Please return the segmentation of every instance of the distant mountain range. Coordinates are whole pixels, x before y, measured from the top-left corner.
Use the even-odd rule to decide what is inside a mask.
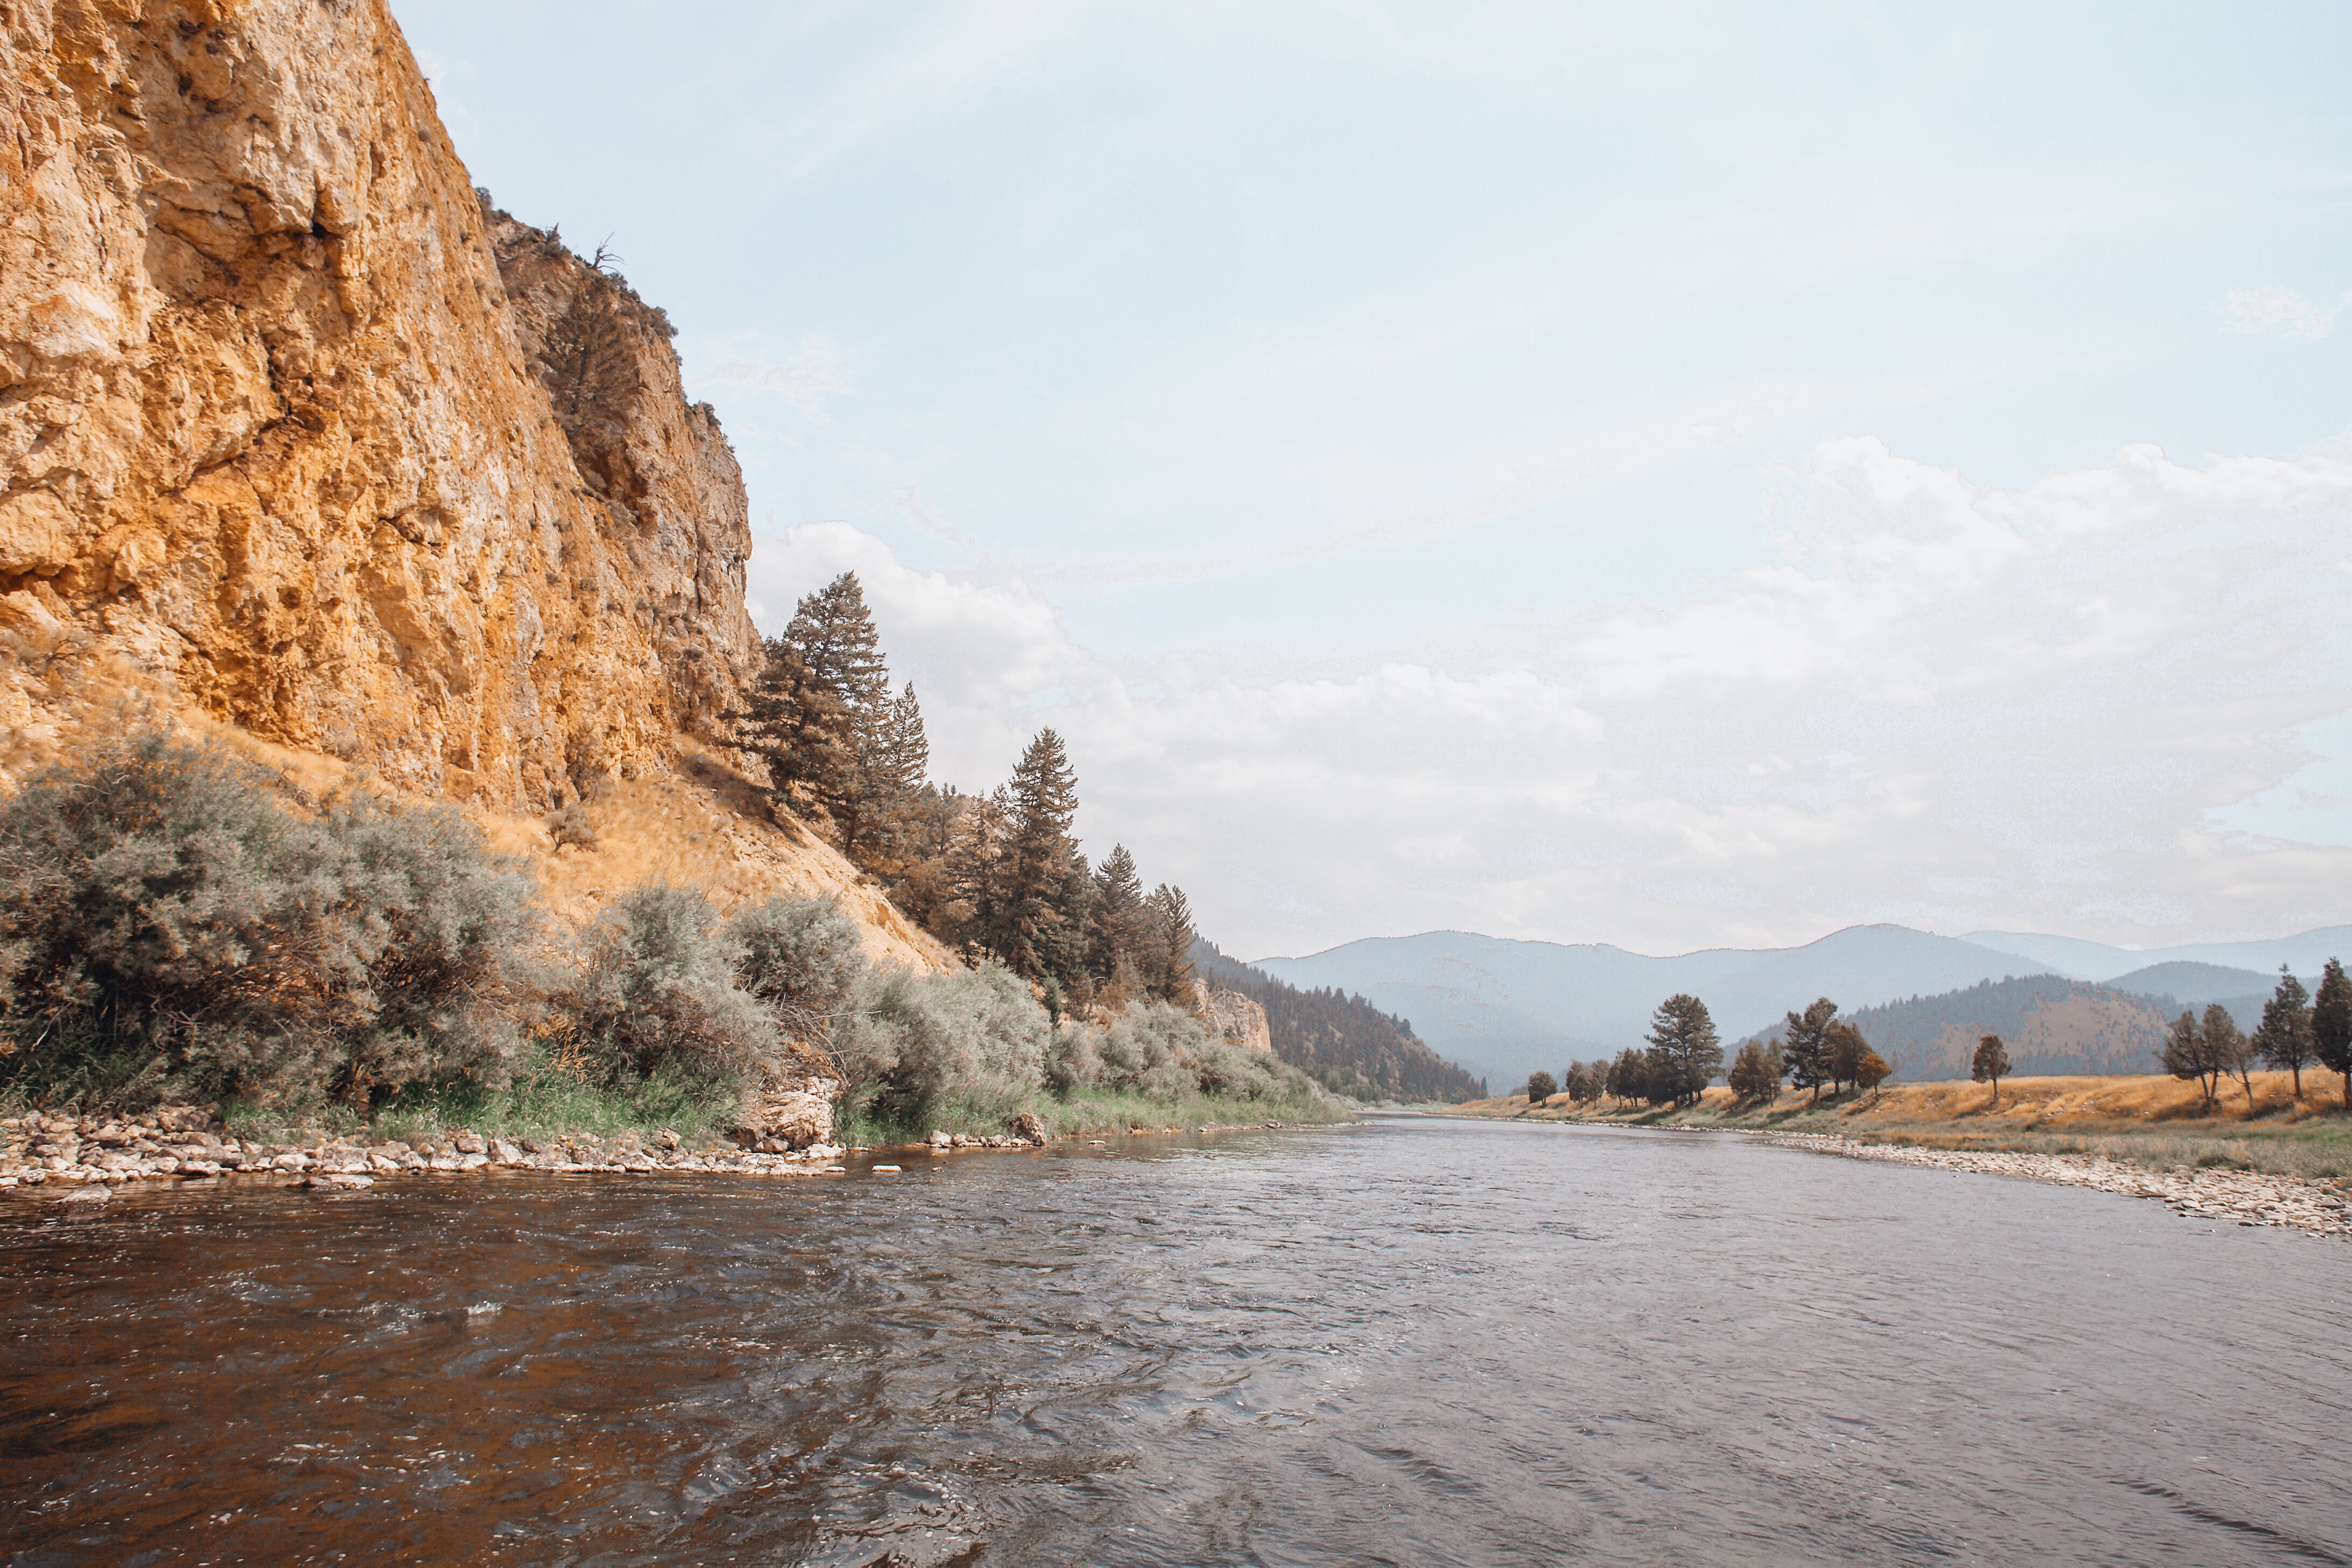
[[[2167,1016],[2218,999],[2249,1026],[2284,961],[2309,981],[2328,956],[2352,956],[2352,927],[2327,928],[2271,942],[2200,945],[2139,952],[2068,938],[1999,931],[1950,938],[1889,924],[1847,928],[1801,948],[1711,951],[1654,958],[1606,945],[1565,945],[1449,931],[1360,941],[1307,957],[1261,959],[1255,966],[1301,989],[1334,988],[1365,997],[1380,1010],[1412,1019],[1414,1032],[1432,1048],[1498,1086],[1639,1043],[1658,1002],[1680,991],[1702,997],[1727,1041],[1762,1031],[1818,996],[1829,996],[1850,1014],[2039,974],[2103,983],[2108,994],[2128,995]],[[2139,1007],[2082,1004],[2075,1025],[2049,1034],[2050,1054],[2101,1060],[2111,1045],[2116,1071],[2150,1070],[2153,1059],[2134,1057],[2137,1034],[2120,1021]]]

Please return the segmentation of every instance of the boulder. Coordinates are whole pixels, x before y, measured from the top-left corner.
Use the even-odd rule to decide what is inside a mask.
[[[1044,1122],[1034,1112],[1024,1111],[1012,1119],[1008,1125],[1014,1142],[1042,1147],[1047,1141],[1047,1133]]]
[[[503,1139],[494,1139],[489,1142],[488,1152],[491,1163],[503,1166],[527,1165],[530,1162],[530,1153],[520,1145]]]
[[[831,1142],[834,1131],[833,1102],[840,1086],[832,1079],[814,1078],[774,1086],[745,1104],[742,1122],[731,1131],[735,1141],[756,1148],[772,1143],[790,1149]]]
[[[952,1135],[944,1130],[934,1130],[929,1135],[928,1142],[930,1148],[942,1151],[951,1148],[956,1141]]]

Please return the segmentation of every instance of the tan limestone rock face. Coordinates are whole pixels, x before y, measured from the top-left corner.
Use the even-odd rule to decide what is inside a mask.
[[[1245,994],[1237,992],[1203,986],[1199,990],[1198,1014],[1225,1042],[1249,1049],[1273,1051],[1268,1017],[1262,1005]]]
[[[104,684],[127,684],[280,743],[364,763],[395,786],[528,810],[583,771],[666,772],[676,731],[712,732],[759,651],[741,598],[749,540],[739,474],[710,411],[685,404],[665,322],[634,301],[607,355],[616,386],[593,427],[557,418],[541,347],[588,268],[478,201],[383,0],[19,0],[0,12],[0,726],[37,729]]]
[[[740,1124],[735,1131],[738,1138],[756,1147],[770,1144],[793,1149],[830,1143],[834,1133],[834,1102],[842,1087],[835,1080],[814,1078],[775,1084],[743,1106]]]

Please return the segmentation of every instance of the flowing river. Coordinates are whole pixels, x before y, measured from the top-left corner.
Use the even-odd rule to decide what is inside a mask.
[[[0,1205],[0,1278],[6,1290],[0,1553],[12,1567],[181,1563],[2352,1563],[2352,1247],[2292,1232],[2189,1223],[2151,1202],[1976,1175],[1823,1158],[1729,1137],[1393,1119],[1347,1129],[1057,1145],[1045,1153],[967,1153],[830,1179],[415,1177],[346,1194],[238,1186],[124,1197],[85,1217],[26,1200]]]

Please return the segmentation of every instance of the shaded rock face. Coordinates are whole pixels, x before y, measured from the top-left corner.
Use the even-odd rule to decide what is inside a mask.
[[[1239,992],[1204,987],[1199,992],[1198,1015],[1228,1043],[1246,1048],[1271,1052],[1273,1048],[1268,1018],[1263,1005]]]
[[[125,686],[206,712],[271,741],[366,762],[399,787],[530,808],[584,773],[664,770],[675,730],[712,730],[759,653],[741,595],[749,538],[739,473],[710,410],[685,404],[665,321],[577,258],[478,199],[383,0],[17,0],[0,14],[0,725],[33,732]],[[593,418],[559,419],[550,388],[549,332],[584,289],[610,296]]]

